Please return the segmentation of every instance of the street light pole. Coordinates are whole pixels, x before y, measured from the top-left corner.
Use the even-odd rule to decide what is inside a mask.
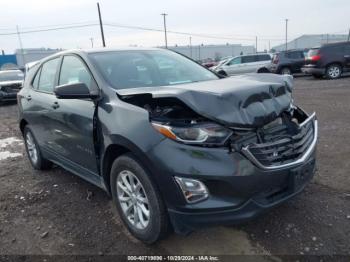
[[[94,38],[90,37],[92,38],[89,38],[91,42],[91,47],[93,48],[94,45],[93,40],[94,42]]]
[[[192,58],[192,38],[190,35],[189,39],[190,47],[190,58]]]
[[[255,40],[256,53],[258,53],[258,38],[256,35]]]
[[[285,20],[285,50],[289,49],[288,48],[288,42],[287,44],[288,38],[288,21],[290,20],[286,19]]]
[[[98,12],[99,18],[100,28],[102,41],[103,47],[107,46],[105,45],[105,41],[103,27],[101,15],[99,3],[97,3]]]
[[[164,33],[165,37],[165,48],[168,48],[167,39],[167,33],[166,22],[166,18],[167,14],[165,13],[160,14],[163,16]]]
[[[21,54],[23,65],[23,67],[26,63],[25,62],[25,59],[23,51],[23,46],[20,34],[18,24],[16,27],[19,43],[21,52]]]

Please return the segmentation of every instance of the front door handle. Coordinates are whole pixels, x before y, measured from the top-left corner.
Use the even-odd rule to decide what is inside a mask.
[[[52,108],[55,109],[59,108],[59,105],[57,101],[52,104]]]
[[[32,99],[31,95],[28,95],[26,98],[27,101],[30,101]]]

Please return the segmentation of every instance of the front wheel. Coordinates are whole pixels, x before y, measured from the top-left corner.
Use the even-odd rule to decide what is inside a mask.
[[[336,64],[331,64],[333,65],[328,66],[326,70],[326,77],[329,79],[336,79],[340,77],[342,73],[342,69],[340,65]]]
[[[222,76],[227,77],[227,73],[224,71],[222,70],[217,73]]]
[[[292,75],[291,69],[289,67],[285,67],[281,69],[281,74],[284,75]]]
[[[117,158],[114,162],[111,169],[111,181],[110,181],[113,200],[124,223],[133,236],[147,244],[151,244],[165,236],[168,231],[168,219],[166,210],[160,194],[155,185],[151,180],[147,172],[136,159],[132,154],[126,154]]]

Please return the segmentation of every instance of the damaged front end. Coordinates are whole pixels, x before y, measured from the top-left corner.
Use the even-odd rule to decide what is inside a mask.
[[[268,170],[296,165],[306,160],[314,150],[317,138],[317,122],[315,113],[309,116],[301,109],[293,105],[291,93],[292,86],[291,79],[261,76],[242,76],[235,79],[225,80],[219,80],[222,85],[215,88],[208,89],[202,85],[174,88],[162,90],[158,88],[157,90],[150,89],[133,92],[122,92],[118,94],[123,101],[143,108],[148,111],[152,126],[159,132],[168,138],[181,143],[205,147],[226,147],[229,152],[240,152],[256,166],[264,170]],[[212,84],[219,81],[208,81]],[[229,83],[231,88],[225,87]],[[233,89],[232,84],[237,84]]]

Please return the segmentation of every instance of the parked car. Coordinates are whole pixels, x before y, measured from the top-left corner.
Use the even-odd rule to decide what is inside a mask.
[[[233,58],[228,60],[223,64],[215,68],[214,71],[221,75],[228,76],[240,74],[251,73],[256,73],[254,72],[263,73],[269,72],[268,67],[270,63],[271,59],[271,54],[255,54],[253,55],[247,55],[237,56]]]
[[[314,113],[310,115],[294,104],[292,99],[293,77],[268,74],[255,74],[222,78],[188,58],[168,50],[156,49],[114,49],[67,51],[55,54],[43,60],[29,72],[23,88],[19,93],[19,126],[24,138],[29,159],[34,169],[47,169],[53,162],[101,188],[111,195],[123,222],[135,237],[146,243],[152,243],[165,236],[171,226],[178,233],[186,234],[205,225],[237,223],[250,219],[300,193],[314,174],[317,133],[317,121]]]
[[[343,74],[341,73],[350,71],[350,42],[340,42],[336,43],[326,44],[320,47],[310,49],[310,50],[306,59],[306,63],[302,70],[304,72],[312,75],[316,78],[321,78],[324,76],[329,79],[335,79],[340,77]]]
[[[16,97],[18,92],[22,87],[24,76],[23,72],[20,70],[15,69],[11,70],[1,70],[0,73],[0,103],[6,101],[16,101]]]
[[[227,61],[232,59],[232,57],[226,57],[224,58],[217,63],[218,64],[210,67],[209,68],[209,69],[215,72],[216,68],[220,67],[222,65],[227,62]]]
[[[289,50],[287,51],[282,51],[274,54],[272,60],[272,61],[268,68],[271,73],[284,74],[291,75],[295,73],[299,73],[301,72],[301,68],[305,65],[305,53],[306,55],[308,50]]]

